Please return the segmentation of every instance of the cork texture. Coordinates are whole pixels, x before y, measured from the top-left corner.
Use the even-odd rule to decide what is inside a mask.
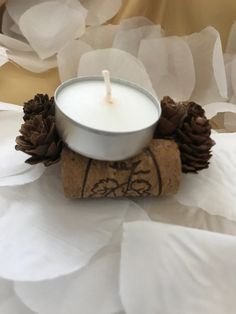
[[[106,197],[110,198],[123,197],[141,197],[167,195],[172,195],[176,193],[180,184],[181,174],[181,165],[180,154],[177,145],[174,141],[158,139],[160,140],[152,140],[149,147],[143,150],[143,152],[137,156],[128,160],[113,162],[98,161],[84,157],[74,152],[67,148],[63,148],[61,164],[62,178],[65,196],[69,198],[97,198]]]

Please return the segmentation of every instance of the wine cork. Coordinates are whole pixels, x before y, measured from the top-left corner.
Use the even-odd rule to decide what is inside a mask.
[[[181,165],[180,154],[177,145],[174,141],[158,139],[152,141],[149,147],[144,149],[142,153],[128,160],[113,162],[98,161],[84,157],[72,151],[68,148],[63,149],[61,157],[61,162],[62,178],[65,196],[69,198],[98,198],[105,197],[109,198],[124,197],[142,197],[168,195],[172,195],[176,193],[179,187],[181,176]]]

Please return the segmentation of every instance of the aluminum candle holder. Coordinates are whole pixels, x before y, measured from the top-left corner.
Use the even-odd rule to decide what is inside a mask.
[[[143,88],[131,82],[122,79],[114,78],[110,80],[115,104],[111,104],[105,97],[101,96],[101,90],[105,92],[104,78],[101,76],[88,76],[71,79],[61,84],[57,89],[55,93],[56,115],[56,124],[60,135],[69,148],[78,153],[87,157],[99,160],[115,161],[122,160],[135,156],[148,146],[153,136],[154,131],[161,114],[161,109],[159,101],[149,92]]]

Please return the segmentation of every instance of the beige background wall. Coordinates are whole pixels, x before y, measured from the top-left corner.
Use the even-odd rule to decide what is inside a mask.
[[[153,22],[160,23],[165,30],[167,35],[181,35],[199,31],[208,25],[214,26],[220,33],[222,38],[223,46],[225,45],[229,30],[234,20],[236,20],[236,0],[148,0],[123,0],[123,5],[121,11],[111,22],[118,23],[123,18],[140,15],[150,18]],[[56,70],[52,70],[41,75],[30,73],[12,64],[5,64],[0,70],[0,101],[12,102],[19,104],[32,97],[35,93],[39,92],[53,94],[56,87],[59,83],[58,74]]]

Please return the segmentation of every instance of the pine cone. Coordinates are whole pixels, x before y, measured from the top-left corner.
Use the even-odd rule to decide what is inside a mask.
[[[186,173],[191,172],[197,173],[197,171],[208,167],[209,163],[209,160],[212,156],[210,151],[212,147],[215,143],[210,137],[211,131],[211,127],[207,118],[206,118],[204,109],[200,106],[193,102],[189,102],[188,107],[187,115],[185,118],[181,127],[177,130],[176,139],[178,143],[181,155],[182,165],[182,171]]]
[[[16,140],[17,145],[15,147],[16,149],[32,156],[32,157],[26,160],[26,163],[32,164],[36,164],[40,162],[43,162],[45,166],[49,166],[55,163],[60,159],[60,155],[62,148],[62,142],[57,132],[55,122],[55,117],[51,115],[45,118],[44,119],[41,113],[40,115],[34,115],[21,126],[20,132],[22,135],[17,137]]]
[[[172,99],[168,96],[166,96],[162,99],[161,103],[162,113],[156,129],[155,131],[154,138],[161,138],[168,137],[172,136],[175,132],[180,126],[182,122],[185,117],[187,110],[186,104],[182,102],[183,103],[177,103]]]
[[[48,98],[50,97],[46,94],[36,94],[34,98],[24,103],[24,107],[23,110],[25,115],[23,116],[24,121],[28,120],[33,116],[40,114],[42,114],[42,117],[45,118],[50,115],[54,115],[55,113],[54,97]]]

